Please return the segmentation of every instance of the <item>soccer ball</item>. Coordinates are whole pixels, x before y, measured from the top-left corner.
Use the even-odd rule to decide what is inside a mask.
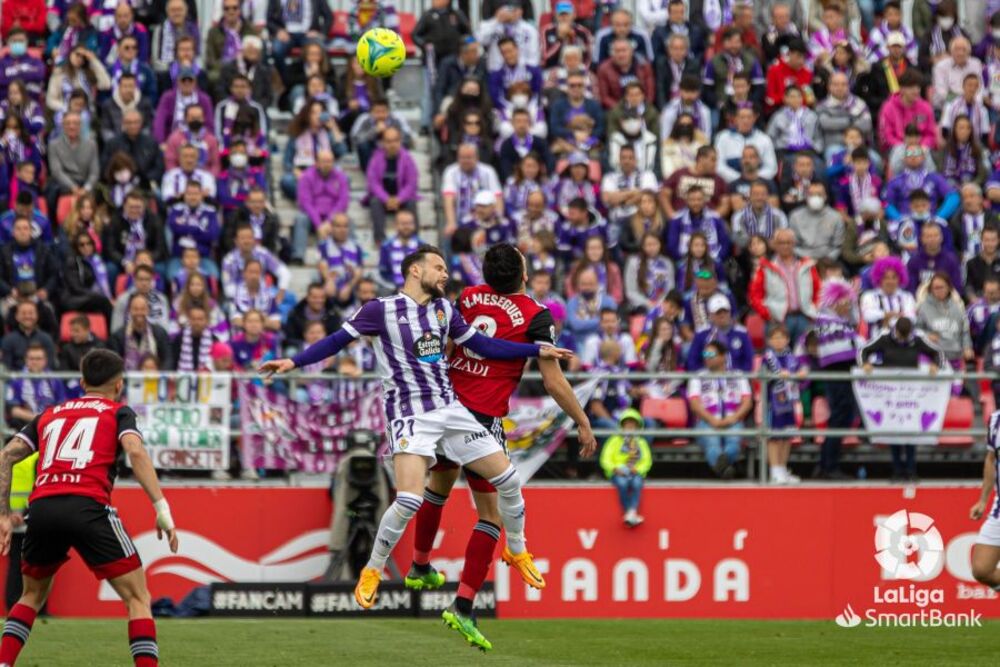
[[[362,35],[358,42],[356,56],[363,70],[370,75],[381,78],[390,76],[400,69],[406,58],[406,48],[400,35],[395,31],[384,28],[373,28]]]

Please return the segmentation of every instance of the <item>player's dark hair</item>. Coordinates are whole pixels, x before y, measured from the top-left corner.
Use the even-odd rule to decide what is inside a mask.
[[[664,299],[665,301],[669,301],[675,304],[679,308],[683,308],[683,296],[678,290],[674,289],[669,292]]]
[[[485,282],[496,292],[500,294],[510,294],[518,292],[523,287],[524,262],[521,254],[514,245],[507,243],[500,243],[489,248],[485,254],[483,262],[483,277]]]
[[[408,276],[410,267],[419,262],[423,262],[427,255],[436,255],[444,259],[444,255],[441,250],[434,246],[427,244],[423,244],[415,251],[404,258],[401,264],[401,273],[404,279]]]
[[[600,318],[607,314],[615,315],[616,319],[620,317],[616,308],[606,307],[602,307],[600,310]]]
[[[113,351],[105,349],[95,349],[85,354],[80,363],[80,370],[82,375],[83,383],[88,387],[94,388],[103,386],[123,375],[125,369],[123,358]]]
[[[78,326],[84,328],[89,331],[90,329],[90,320],[86,315],[80,314],[73,317],[70,321],[70,326]]]

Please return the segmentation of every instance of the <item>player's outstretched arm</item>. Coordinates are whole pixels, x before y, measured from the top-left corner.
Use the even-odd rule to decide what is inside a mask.
[[[178,549],[178,539],[169,506],[162,492],[155,469],[150,458],[143,445],[142,440],[135,432],[124,433],[121,439],[121,443],[128,457],[135,476],[153,504],[156,514],[157,537],[161,540],[165,532],[172,553],[176,553]]]
[[[996,475],[996,453],[992,450],[988,450],[984,461],[983,482],[979,499],[970,510],[970,518],[974,520],[980,520],[987,510],[989,501],[993,492]]]
[[[531,343],[518,343],[501,339],[492,338],[476,331],[473,335],[460,343],[474,352],[488,359],[508,360],[535,357],[546,359],[568,359],[573,357],[573,351],[548,345],[544,346]]]
[[[280,374],[322,361],[337,354],[355,338],[345,329],[340,329],[300,352],[291,359],[279,359],[266,362],[258,368],[259,372],[265,374]]]
[[[543,384],[546,391],[577,425],[581,456],[589,457],[594,454],[597,448],[597,441],[591,429],[591,425],[570,384],[566,379],[558,362],[553,359],[539,359],[539,369],[543,377]]]
[[[31,455],[33,451],[31,446],[24,439],[15,437],[0,452],[0,555],[6,556],[9,552],[13,527],[12,514],[10,510],[10,498],[12,475],[13,468],[17,463]]]

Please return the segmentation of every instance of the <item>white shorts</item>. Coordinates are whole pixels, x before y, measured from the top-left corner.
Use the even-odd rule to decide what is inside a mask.
[[[976,543],[989,546],[1000,547],[1000,518],[995,518],[991,515],[986,518],[981,527]]]
[[[392,420],[387,427],[392,455],[403,453],[421,455],[435,464],[438,454],[462,466],[496,452],[504,452],[503,447],[496,437],[459,403],[455,404],[411,417],[403,417]]]

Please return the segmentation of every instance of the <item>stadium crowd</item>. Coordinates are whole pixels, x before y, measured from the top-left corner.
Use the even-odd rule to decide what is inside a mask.
[[[87,349],[106,344],[124,355],[129,370],[247,369],[321,339],[363,302],[401,286],[400,262],[419,245],[419,166],[410,151],[417,131],[433,137],[443,237],[454,267],[452,292],[481,281],[481,254],[490,243],[515,242],[527,256],[531,294],[552,309],[559,343],[578,352],[573,369],[617,372],[689,370],[702,375],[690,383],[605,381],[587,408],[596,426],[613,428],[645,400],[685,395],[709,465],[720,477],[732,477],[740,438],[722,433],[753,417],[749,382],[712,376],[765,366],[791,379],[771,386],[769,420],[777,429],[811,421],[812,396],[826,394],[832,427],[849,427],[857,416],[849,383],[809,383],[797,376],[809,369],[845,370],[855,366],[865,342],[887,333],[897,346],[929,343],[948,365],[1000,367],[996,315],[1000,310],[1000,143],[1000,6],[980,0],[638,0],[636,17],[612,1],[560,0],[536,18],[530,0],[486,0],[478,28],[449,0],[433,0],[407,37],[420,49],[427,79],[422,127],[411,127],[385,95],[392,82],[367,76],[354,58],[336,59],[370,26],[400,27],[391,1],[357,0],[341,25],[325,0],[215,1],[212,28],[202,35],[194,1],[80,3],[2,0],[0,204],[0,294],[6,330],[0,345],[4,367],[40,376],[8,386],[8,420],[23,420],[75,389],[44,378],[46,369],[74,369]],[[337,162],[350,153],[365,173],[367,218],[348,219],[351,183]],[[302,295],[290,292],[290,265],[302,264],[312,243],[320,252],[314,281]],[[360,342],[333,365],[347,374],[374,369],[374,354]],[[839,478],[839,438],[825,438],[818,475]],[[378,245],[377,270],[369,273],[354,231],[368,227]],[[778,439],[770,454],[775,481],[789,481],[788,441]],[[282,152],[271,132],[276,110],[293,115]],[[278,219],[276,197],[296,203],[294,219]]]

